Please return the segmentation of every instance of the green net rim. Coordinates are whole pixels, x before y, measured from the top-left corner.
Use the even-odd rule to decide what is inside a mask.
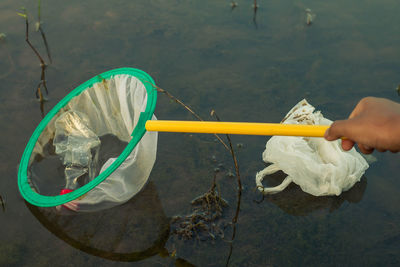
[[[145,125],[146,121],[151,119],[155,109],[157,98],[157,93],[154,80],[148,74],[141,70],[133,68],[118,68],[99,74],[78,86],[53,107],[50,111],[39,124],[33,133],[23,153],[18,172],[18,185],[20,192],[24,199],[33,205],[41,207],[51,207],[67,203],[84,195],[103,181],[116,169],[117,169],[133,150],[146,132]],[[61,109],[67,105],[70,100],[92,86],[94,84],[102,81],[102,79],[109,79],[116,75],[121,75],[124,74],[134,76],[142,82],[146,89],[147,95],[147,101],[145,111],[141,113],[138,122],[133,131],[131,140],[116,160],[104,171],[87,184],[67,194],[54,196],[47,196],[41,195],[33,190],[28,181],[28,167],[30,158],[36,143],[45,128],[51,120]]]

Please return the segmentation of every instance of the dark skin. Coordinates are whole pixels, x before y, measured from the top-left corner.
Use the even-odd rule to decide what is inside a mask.
[[[348,119],[335,121],[325,133],[325,140],[332,141],[344,137],[342,141],[342,147],[345,151],[349,150],[357,143],[360,151],[365,154],[369,154],[376,150],[381,152],[390,151],[395,153],[400,151],[400,104],[383,98],[367,97],[360,100],[350,115]]]

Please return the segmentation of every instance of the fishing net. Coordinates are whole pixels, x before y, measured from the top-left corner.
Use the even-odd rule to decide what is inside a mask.
[[[146,183],[156,158],[157,132],[146,132],[144,125],[147,120],[156,119],[153,114],[156,101],[156,92],[153,87],[154,82],[150,76],[140,70],[128,68],[123,68],[106,72],[93,78],[76,88],[53,108],[41,122],[33,134],[24,152],[19,169],[19,182],[20,192],[27,201],[37,206],[46,207],[62,205],[66,208],[76,211],[94,211],[112,207],[126,202],[141,190]],[[120,144],[121,150],[112,152],[112,148],[119,147],[114,144]]]
[[[349,190],[354,184],[360,180],[365,171],[369,166],[365,159],[353,148],[349,151],[343,151],[341,148],[340,140],[329,142],[322,138],[308,137],[290,137],[274,136],[268,140],[263,156],[264,162],[272,164],[256,174],[256,183],[259,190],[265,194],[272,194],[280,192],[286,188],[292,182],[298,185],[305,192],[315,196],[339,195],[344,191]],[[304,124],[329,125],[333,122],[323,117],[320,111],[313,112],[316,109],[305,100],[302,100],[290,110],[281,123],[288,124]],[[280,185],[273,187],[264,187],[262,183],[265,176],[282,170],[287,176]]]

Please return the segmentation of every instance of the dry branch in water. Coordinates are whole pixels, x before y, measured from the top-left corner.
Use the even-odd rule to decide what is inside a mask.
[[[237,178],[238,189],[237,194],[237,203],[236,208],[235,215],[232,220],[232,227],[233,227],[231,240],[230,245],[230,249],[227,260],[226,266],[228,266],[232,254],[233,248],[233,242],[235,238],[236,234],[236,223],[237,223],[240,211],[241,198],[242,192],[242,187],[240,173],[236,155],[234,151],[230,136],[231,135],[227,134],[226,135],[228,141],[231,154],[234,165]],[[211,116],[213,116],[219,121],[221,120],[220,119],[214,110],[211,111]]]
[[[39,99],[40,103],[40,107],[43,117],[44,115],[44,103],[46,99],[43,94],[43,88],[48,96],[48,91],[46,79],[45,72],[48,65],[44,60],[38,50],[34,47],[29,38],[29,22],[27,13],[26,9],[22,8],[23,13],[16,13],[25,19],[26,30],[25,31],[25,40],[39,60],[40,62],[41,72],[40,81],[36,88],[35,94],[37,99]],[[36,30],[39,31],[43,40],[48,57],[51,63],[52,61],[48,44],[43,30],[41,26],[40,15],[40,0],[39,0],[38,5],[38,21],[36,24]]]
[[[200,121],[204,121],[200,116],[193,111],[190,107],[185,104],[180,100],[171,94],[167,91],[153,84],[151,85],[156,88],[157,91],[164,94],[171,99],[182,106],[187,110]],[[218,140],[228,151],[230,150],[229,148],[223,140],[216,134],[214,134]]]

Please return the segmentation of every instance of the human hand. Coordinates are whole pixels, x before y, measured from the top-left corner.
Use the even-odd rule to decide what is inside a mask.
[[[335,121],[325,133],[325,139],[329,141],[335,140],[342,137],[346,137],[342,141],[342,148],[347,151],[351,149],[356,142],[362,153],[367,154],[372,153],[374,149],[383,152],[388,150],[395,153],[400,151],[400,104],[383,98],[367,97],[361,100],[354,109],[347,120],[343,120]]]

